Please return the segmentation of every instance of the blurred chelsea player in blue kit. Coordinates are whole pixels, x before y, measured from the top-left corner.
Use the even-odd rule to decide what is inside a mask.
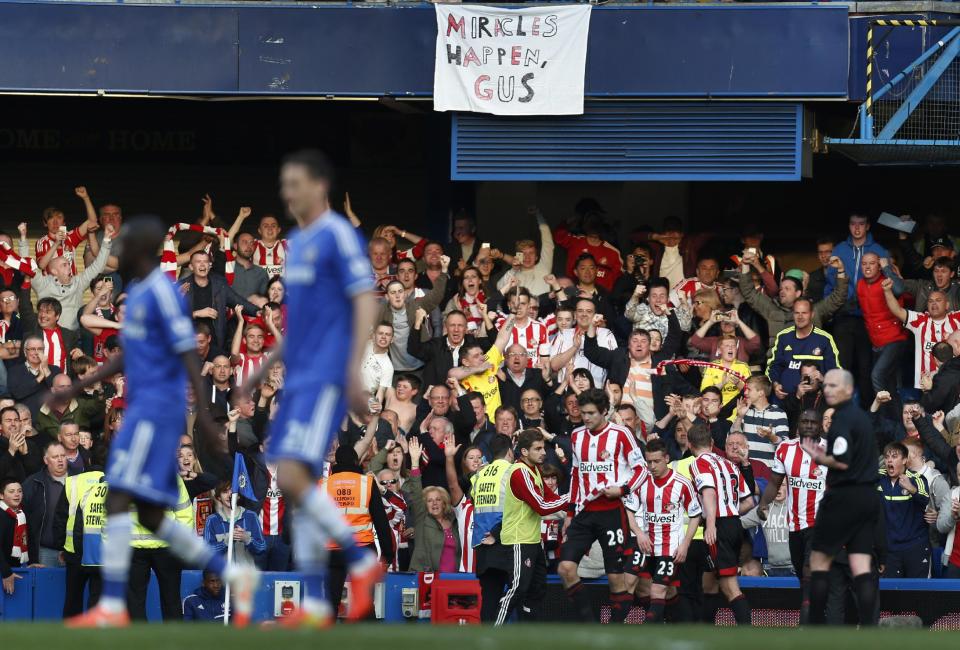
[[[274,362],[282,359],[285,364],[284,398],[270,429],[267,452],[269,460],[277,464],[278,487],[294,506],[292,528],[295,568],[304,575],[305,596],[300,608],[282,621],[286,627],[324,627],[332,623],[334,613],[323,596],[330,541],[339,547],[349,568],[351,584],[350,619],[364,618],[373,607],[373,588],[382,575],[382,568],[374,554],[355,545],[353,532],[326,491],[317,485],[334,433],[349,408],[357,412],[369,409],[358,369],[378,308],[373,291],[373,276],[362,237],[344,217],[330,210],[328,196],[332,173],[325,155],[316,151],[303,151],[287,155],[280,170],[281,198],[300,228],[290,241],[285,273],[287,316],[287,331],[283,341],[256,373],[240,390],[246,394],[254,392]]]
[[[234,623],[241,626],[248,624],[259,574],[250,567],[229,566],[190,529],[163,515],[166,510],[180,501],[176,454],[185,425],[187,379],[199,395],[203,389],[193,327],[183,298],[160,268],[158,253],[166,233],[162,223],[154,217],[136,217],[124,225],[119,242],[119,270],[128,288],[126,319],[121,334],[124,352],[72,387],[73,394],[124,369],[125,373],[127,410],[122,427],[111,445],[106,475],[109,491],[106,503],[107,517],[103,547],[103,592],[97,607],[67,621],[69,627],[121,627],[129,624],[125,595],[131,558],[132,504],[135,508],[139,522],[167,544],[185,564],[215,572],[229,582],[236,595]],[[198,410],[199,434],[212,439],[219,431],[206,409]],[[106,228],[105,237],[112,237],[112,228]]]

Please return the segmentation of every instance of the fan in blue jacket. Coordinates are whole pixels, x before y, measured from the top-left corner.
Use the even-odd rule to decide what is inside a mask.
[[[210,571],[204,571],[202,585],[183,600],[183,621],[222,622],[225,614],[225,594],[222,581],[218,575]]]
[[[216,511],[206,519],[204,531],[204,539],[209,546],[219,553],[227,554],[230,537],[234,536],[233,554],[233,562],[250,564],[254,563],[253,556],[262,554],[266,548],[266,543],[262,533],[262,527],[256,512],[238,506],[233,531],[229,527],[230,505],[232,492],[230,483],[224,483],[215,490]]]
[[[876,242],[870,232],[870,223],[868,218],[856,214],[850,216],[849,223],[850,236],[844,241],[837,244],[833,251],[833,255],[840,258],[850,280],[847,292],[847,305],[842,310],[851,315],[859,315],[859,309],[857,305],[856,290],[857,283],[861,275],[861,261],[864,254],[873,252],[881,258],[890,258],[890,252],[884,247]],[[832,292],[837,280],[837,272],[835,268],[827,267],[825,274],[825,282],[824,295],[815,297],[819,300]]]

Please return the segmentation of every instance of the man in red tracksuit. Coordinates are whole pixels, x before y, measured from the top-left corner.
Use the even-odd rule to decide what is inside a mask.
[[[871,374],[873,392],[888,391],[892,396],[897,394],[899,360],[908,341],[908,335],[899,319],[892,313],[887,305],[882,286],[884,275],[894,282],[894,294],[899,296],[903,291],[903,282],[888,265],[888,259],[882,259],[876,253],[868,252],[861,257],[861,278],[857,281],[856,290],[858,301],[873,350],[873,368]]]
[[[565,509],[570,500],[568,495],[558,496],[543,484],[541,470],[546,454],[543,434],[537,429],[526,429],[520,433],[517,444],[518,460],[509,470],[507,483],[509,488],[504,496],[504,509],[499,535],[500,542],[510,548],[513,558],[512,570],[506,593],[501,599],[495,625],[503,625],[515,610],[519,607],[521,621],[537,621],[540,614],[540,604],[546,594],[547,567],[540,535],[542,517]]]
[[[553,236],[556,244],[567,250],[566,276],[573,277],[577,259],[584,253],[589,253],[594,257],[597,263],[597,272],[596,283],[602,287],[608,292],[612,291],[614,285],[623,272],[623,261],[619,250],[601,237],[602,221],[598,215],[588,214],[583,221],[583,227],[584,235],[572,235],[565,225],[561,225],[554,231]]]

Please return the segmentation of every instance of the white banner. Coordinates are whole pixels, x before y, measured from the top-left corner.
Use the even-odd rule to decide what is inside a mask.
[[[436,4],[436,14],[438,27],[434,87],[434,107],[436,111],[456,110],[509,115],[563,115],[583,113],[585,62],[591,10],[591,5],[527,7],[519,9],[494,8],[476,5],[450,5]]]

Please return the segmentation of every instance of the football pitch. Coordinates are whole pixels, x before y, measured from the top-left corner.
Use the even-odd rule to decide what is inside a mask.
[[[342,625],[329,630],[316,632],[263,629],[234,630],[211,624],[165,624],[137,625],[123,630],[69,631],[57,624],[4,624],[1,628],[4,648],[44,647],[49,648],[75,647],[87,650],[139,650],[199,648],[220,648],[232,650],[262,650],[266,647],[283,648],[325,648],[339,650],[527,650],[534,648],[599,650],[629,648],[642,644],[645,650],[744,650],[748,648],[798,649],[860,647],[874,650],[910,647],[920,643],[925,650],[957,647],[957,638],[953,633],[900,629],[876,629],[861,631],[850,628],[802,629],[760,629],[714,628],[703,626],[658,626],[656,630],[645,626],[594,626],[563,624],[513,625],[498,629],[485,626],[434,626],[418,624],[376,624]]]

